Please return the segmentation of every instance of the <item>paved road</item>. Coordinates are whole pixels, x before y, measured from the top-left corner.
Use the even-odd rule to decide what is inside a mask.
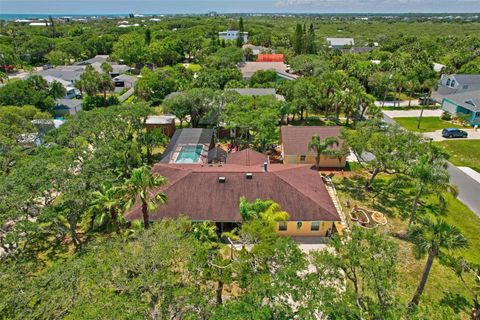
[[[466,174],[466,173],[449,163],[448,169],[450,176],[450,182],[458,187],[458,199],[463,203],[469,207],[472,211],[480,217],[480,183]],[[383,121],[391,124],[396,122],[391,118],[385,114],[383,116]]]
[[[448,170],[450,174],[450,182],[458,186],[459,193],[457,198],[461,201],[466,205],[474,212],[480,217],[480,183],[475,180],[469,176],[464,172],[453,165],[449,163]]]

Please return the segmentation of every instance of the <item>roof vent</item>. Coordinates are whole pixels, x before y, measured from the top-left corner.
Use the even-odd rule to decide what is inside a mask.
[[[225,183],[226,182],[226,178],[224,177],[219,177],[218,180],[219,183]]]
[[[246,173],[245,176],[247,180],[249,180],[253,179],[253,174],[251,173]]]
[[[264,172],[267,172],[268,170],[268,163],[266,162],[264,162],[263,167]]]

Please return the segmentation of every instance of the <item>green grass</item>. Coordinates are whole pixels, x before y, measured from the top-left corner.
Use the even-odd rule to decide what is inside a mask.
[[[480,173],[480,140],[447,140],[449,141],[434,142],[442,147],[444,151],[450,155],[450,160],[454,165],[458,166],[462,166],[469,167]]]
[[[388,182],[392,176],[381,176],[375,181],[373,191],[365,192],[363,187],[368,176],[360,170],[355,170],[350,177],[335,176],[333,179],[339,195],[341,204],[345,206],[347,199],[352,207],[355,204],[362,207],[371,208],[387,215],[389,224],[381,229],[391,235],[398,233],[405,233],[408,225],[407,220],[403,218],[409,211],[414,194],[413,190],[388,187]],[[433,265],[424,293],[421,300],[421,304],[430,308],[445,308],[453,314],[458,314],[452,319],[469,319],[469,312],[471,297],[459,278],[449,269],[442,265],[436,260]],[[422,197],[422,206],[418,209],[418,214],[431,214],[439,217],[451,224],[456,226],[468,240],[470,245],[467,249],[454,253],[462,256],[472,263],[480,263],[480,218],[474,214],[471,210],[450,194],[446,194],[447,205],[445,210],[441,210],[437,200],[435,196]],[[409,242],[390,235],[391,239],[399,245],[397,269],[398,273],[398,280],[397,293],[403,303],[407,304],[412,297],[418,284],[427,258],[418,259],[414,254],[413,245]],[[352,208],[344,208],[345,213]]]
[[[420,129],[417,129],[417,117],[399,117],[394,119],[397,123],[405,128],[410,131],[421,132],[431,132],[439,130],[446,128],[466,128],[463,126],[457,125],[447,121],[442,120],[438,117],[423,117],[421,121]]]

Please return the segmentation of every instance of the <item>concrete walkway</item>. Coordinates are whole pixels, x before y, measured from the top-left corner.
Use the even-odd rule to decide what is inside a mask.
[[[419,117],[421,112],[421,110],[384,110],[383,113],[391,118],[402,117]],[[438,109],[436,110],[424,110],[423,113],[423,117],[439,117],[442,115],[443,111]]]

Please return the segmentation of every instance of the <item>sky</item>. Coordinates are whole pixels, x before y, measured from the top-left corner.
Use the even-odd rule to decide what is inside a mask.
[[[469,13],[480,12],[480,0],[255,0],[126,0],[0,0],[0,14],[12,13],[27,14],[123,14],[127,13],[150,14],[197,13],[206,13],[210,11],[216,11],[220,13],[253,13],[257,12],[266,13],[401,13],[462,12]]]

